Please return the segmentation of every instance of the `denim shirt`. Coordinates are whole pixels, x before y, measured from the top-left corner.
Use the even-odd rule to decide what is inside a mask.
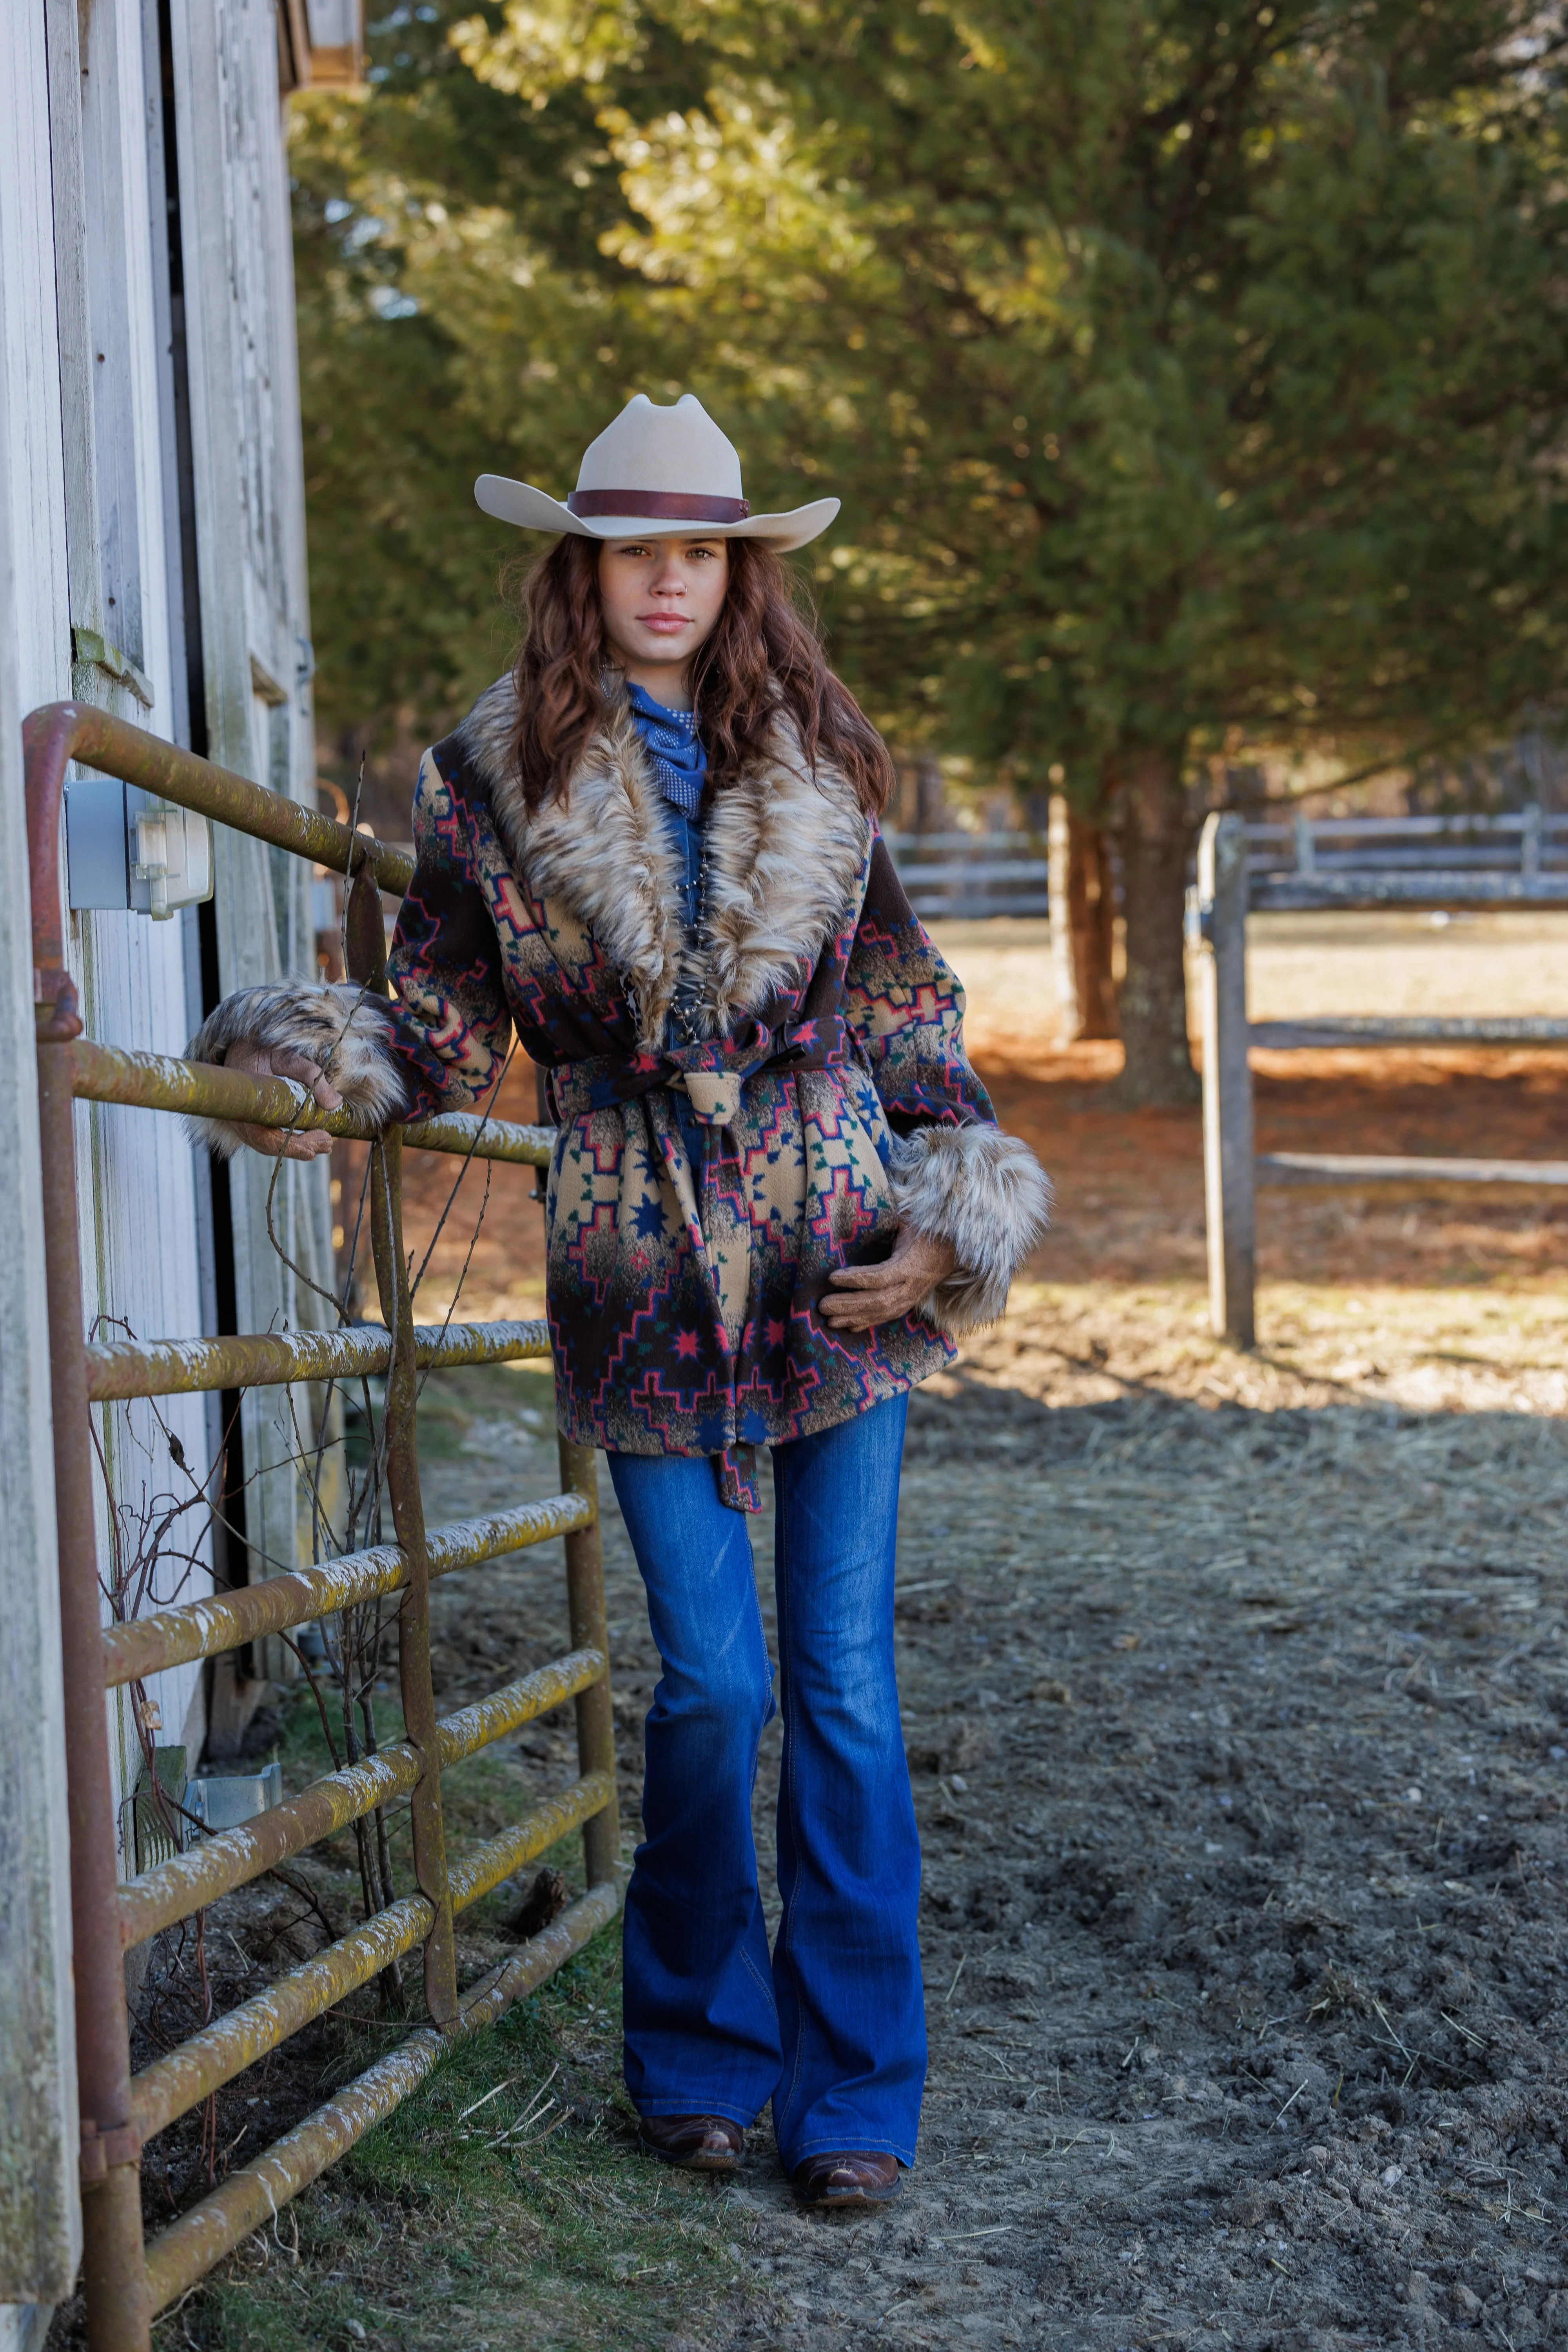
[[[680,867],[684,940],[689,945],[698,931],[701,912],[701,881],[704,822],[700,813],[707,762],[694,711],[674,711],[656,701],[643,688],[628,681],[626,693],[633,721],[652,764],[660,793],[662,811]],[[669,1087],[670,1099],[699,1194],[701,1188],[707,1131],[696,1119],[682,1084]],[[667,1022],[665,1045],[672,1049],[690,1042],[689,993],[683,982]]]

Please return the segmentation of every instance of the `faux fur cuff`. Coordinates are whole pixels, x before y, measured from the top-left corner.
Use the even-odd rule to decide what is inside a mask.
[[[393,1021],[384,999],[363,994],[356,985],[284,982],[234,992],[221,1003],[185,1047],[186,1059],[223,1065],[230,1049],[245,1044],[291,1050],[315,1062],[350,1106],[366,1110],[377,1124],[398,1115],[406,1100],[401,1076],[388,1048]],[[188,1123],[193,1136],[226,1159],[240,1145],[238,1134],[229,1122],[193,1118]]]
[[[900,1217],[925,1237],[951,1242],[958,1256],[954,1273],[925,1301],[924,1313],[939,1328],[954,1336],[999,1319],[1005,1307],[1011,1280],[1047,1229],[1051,1198],[1050,1183],[1027,1145],[991,1126],[925,1126],[893,1142],[890,1164],[893,1199]]]

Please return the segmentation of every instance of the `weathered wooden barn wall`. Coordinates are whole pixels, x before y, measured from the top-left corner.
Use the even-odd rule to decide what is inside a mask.
[[[12,0],[0,102],[0,840],[13,879],[0,901],[0,1188],[12,1218],[11,1247],[0,1252],[0,1496],[6,1554],[0,1587],[0,1857],[9,1900],[0,1910],[0,2347],[29,2344],[69,2285],[77,2257],[76,2144],[58,1654],[19,719],[28,708],[74,693],[286,793],[311,796],[313,760],[293,300],[275,5],[258,0]],[[319,1322],[324,1310],[268,1236],[269,1171],[251,1162],[218,1186],[175,1122],[85,1105],[78,1115],[87,1313],[150,1336]],[[73,916],[69,947],[89,1034],[123,1046],[177,1052],[215,990],[316,968],[306,872],[256,845],[220,835],[214,906],[161,924],[129,911]],[[168,1444],[173,1434],[199,1483],[216,1461],[221,1416],[203,1399],[103,1412],[100,1576],[142,1604],[202,1589],[213,1559],[205,1511],[193,1507],[166,1557],[146,1559],[145,1523],[157,1499],[191,1491]],[[281,1398],[247,1401],[242,1428],[245,1529],[251,1573],[294,1563],[310,1544]],[[269,1201],[278,1245],[311,1278],[331,1285],[330,1211],[324,1162],[285,1170]],[[208,1685],[190,1666],[153,1686],[160,1742],[202,1745]],[[123,1795],[142,1761],[137,1728],[117,1699],[110,1721]]]
[[[291,250],[278,74],[278,37],[272,0],[174,0],[172,10],[185,289],[195,523],[202,610],[208,756],[283,790],[310,795],[314,755]],[[321,1303],[288,1271],[267,1233],[268,1205],[281,1248],[313,1280],[331,1288],[331,1216],[324,1164],[288,1167],[280,1181],[258,1160],[232,1162],[227,1180],[234,1230],[237,1328],[252,1330],[321,1321]],[[216,908],[218,978],[223,992],[315,965],[307,869],[299,861],[230,834],[218,842]],[[289,1461],[295,1443],[284,1398],[258,1390],[244,1402],[247,1538],[255,1559],[289,1563],[310,1540],[304,1496]],[[274,1643],[267,1670],[285,1673],[287,1655]]]
[[[32,975],[19,730],[26,703],[68,682],[68,636],[61,669],[57,618],[67,611],[58,353],[52,315],[47,90],[41,11],[18,23],[0,85],[0,385],[5,464],[0,466],[0,845],[9,885],[0,895],[0,1191],[8,1209],[6,1245],[0,1252],[0,1507],[5,1529],[0,1586],[0,1802],[7,1899],[0,1907],[0,2293],[47,2306],[74,2272],[80,2240],[75,2186],[77,2144],[63,1730],[36,1094],[32,1045]],[[0,2345],[27,2345],[34,2331],[17,2312],[0,2315]]]

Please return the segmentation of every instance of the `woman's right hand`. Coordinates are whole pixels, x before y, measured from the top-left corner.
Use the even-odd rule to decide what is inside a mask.
[[[332,1111],[342,1108],[342,1098],[315,1063],[289,1048],[241,1044],[230,1046],[224,1056],[224,1066],[261,1078],[286,1077],[306,1086],[321,1109]],[[249,1148],[268,1157],[308,1160],[330,1151],[333,1139],[323,1131],[272,1129],[237,1120],[228,1123]]]

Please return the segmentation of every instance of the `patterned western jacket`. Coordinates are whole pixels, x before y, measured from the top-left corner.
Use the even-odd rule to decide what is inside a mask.
[[[723,1455],[742,1475],[720,1481],[735,1501],[752,1501],[733,1449],[789,1440],[828,1427],[908,1389],[952,1356],[951,1335],[1001,1315],[1013,1273],[1044,1229],[1049,1188],[1027,1147],[1003,1134],[963,1047],[963,992],[912,912],[879,832],[834,768],[809,770],[782,721],[768,762],[713,797],[703,923],[689,947],[683,936],[676,855],[647,759],[617,700],[562,797],[530,814],[510,757],[515,703],[508,678],[422,761],[415,803],[416,869],[391,950],[392,1003],[321,984],[253,989],[225,1001],[187,1050],[214,1061],[242,1038],[309,1054],[348,1098],[387,1118],[476,1105],[498,1079],[512,1034],[544,1071],[558,1132],[548,1179],[548,1307],[562,1430],[576,1440],[629,1453]],[[834,1330],[816,1312],[832,1270],[885,1257],[901,1220],[955,1246],[957,1269],[917,1314],[862,1334]],[[699,988],[704,1042],[668,1051],[666,1018],[684,968]],[[669,1102],[679,1085],[710,1135],[700,1180],[694,1177]]]

